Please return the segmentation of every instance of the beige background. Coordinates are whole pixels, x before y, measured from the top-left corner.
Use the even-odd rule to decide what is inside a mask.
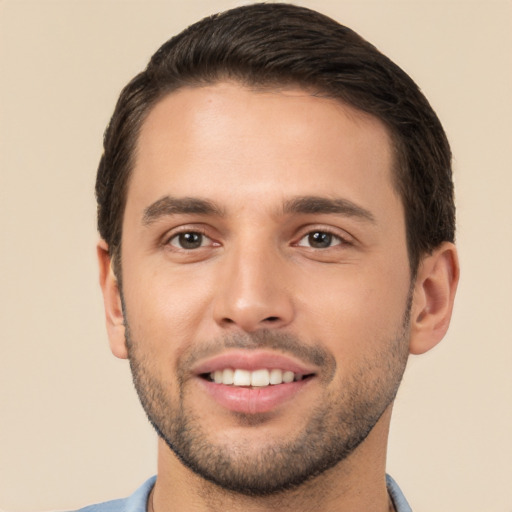
[[[15,511],[67,509],[128,494],[155,471],[155,437],[136,400],[126,363],[110,356],[103,324],[101,300],[97,283],[94,247],[96,239],[93,185],[103,132],[120,89],[142,67],[158,46],[186,25],[207,14],[247,2],[214,0],[120,1],[5,1],[0,1],[0,439],[0,508]],[[389,471],[399,482],[416,512],[512,512],[512,271],[512,129],[512,5],[511,1],[384,1],[311,0],[296,2],[316,8],[357,30],[408,71],[421,86],[445,125],[454,150],[462,279],[451,330],[442,344],[429,354],[412,359],[396,404],[390,442]]]

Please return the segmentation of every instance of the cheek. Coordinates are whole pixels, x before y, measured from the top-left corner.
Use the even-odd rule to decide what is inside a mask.
[[[306,280],[298,286],[303,290],[302,299],[298,307],[300,315],[307,327],[309,336],[329,345],[329,350],[341,357],[346,357],[350,354],[363,356],[372,351],[375,345],[395,337],[401,333],[406,309],[409,286],[408,270],[399,272],[389,268],[379,270],[376,266],[364,268],[356,266],[334,268],[323,276],[312,281]]]
[[[124,293],[128,319],[134,339],[144,339],[145,344],[161,351],[166,346],[174,351],[183,344],[194,340],[203,320],[208,314],[208,310],[210,306],[213,286],[204,279],[200,272],[196,272],[191,268],[186,272],[173,272],[166,263],[147,267],[137,266],[137,272],[129,273],[130,269],[127,265],[125,275],[138,277],[125,280],[124,285]]]

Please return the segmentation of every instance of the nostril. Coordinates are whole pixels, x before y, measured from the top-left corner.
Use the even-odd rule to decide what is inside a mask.
[[[244,330],[249,332],[254,331],[260,328],[274,328],[280,325],[282,321],[282,316],[271,316],[260,318],[262,317],[247,315],[241,315],[238,317],[223,317],[220,321],[225,328],[230,328],[233,326],[237,326]]]

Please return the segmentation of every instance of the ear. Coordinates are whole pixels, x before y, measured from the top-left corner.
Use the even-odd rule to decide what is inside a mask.
[[[459,278],[459,266],[456,248],[452,243],[444,242],[431,254],[426,256],[421,260],[416,278],[411,311],[411,327],[410,354],[421,354],[433,348],[445,335],[450,323],[455,294]]]
[[[108,248],[108,244],[104,240],[100,240],[97,246],[97,252],[99,267],[99,280],[103,295],[107,332],[109,339],[111,351],[116,357],[124,359],[128,357],[126,346],[124,318],[122,309],[120,292],[117,280],[113,271],[111,259]]]

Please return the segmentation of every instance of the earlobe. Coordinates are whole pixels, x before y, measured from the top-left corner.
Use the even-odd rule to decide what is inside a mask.
[[[99,268],[99,279],[104,301],[104,307],[106,320],[106,324],[111,350],[116,357],[124,359],[128,357],[126,346],[124,318],[122,307],[120,291],[118,285],[117,279],[113,271],[111,259],[108,248],[108,244],[103,240],[99,240],[97,247],[97,252]]]
[[[410,354],[421,354],[433,348],[444,336],[450,323],[455,294],[459,278],[459,266],[456,248],[452,243],[444,242],[431,254],[424,257],[420,263],[415,283],[411,315]]]

